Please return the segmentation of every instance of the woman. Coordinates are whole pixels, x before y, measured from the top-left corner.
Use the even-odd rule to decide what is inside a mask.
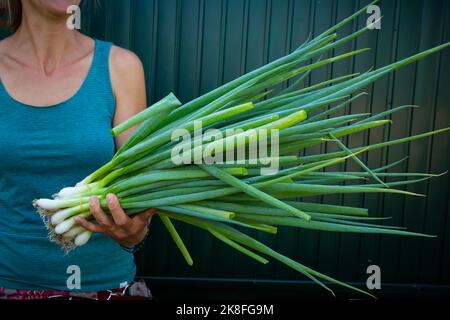
[[[50,196],[64,186],[71,186],[112,158],[114,151],[122,145],[131,131],[114,139],[109,135],[110,128],[146,108],[145,82],[142,64],[135,54],[106,42],[95,40],[67,27],[67,7],[81,2],[73,0],[0,0],[1,7],[13,34],[0,42],[0,178],[0,296],[12,298],[38,298],[78,296],[104,298],[136,294],[146,297],[150,294],[143,283],[133,283],[136,269],[131,248],[145,240],[153,210],[149,210],[131,218],[126,215],[114,195],[108,195],[107,200],[112,217],[105,215],[95,197],[90,200],[91,211],[97,222],[78,219],[77,224],[96,233],[88,244],[65,255],[57,246],[48,240],[42,221],[31,205],[32,199]]]

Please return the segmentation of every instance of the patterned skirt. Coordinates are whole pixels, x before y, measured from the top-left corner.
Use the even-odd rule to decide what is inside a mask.
[[[0,287],[0,300],[149,300],[153,298],[150,291],[143,280],[140,280],[132,283],[123,288],[94,292],[78,292],[49,290],[21,290],[4,288]]]

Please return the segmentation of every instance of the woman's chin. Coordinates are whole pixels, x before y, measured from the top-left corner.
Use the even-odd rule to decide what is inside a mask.
[[[44,9],[51,14],[55,16],[63,16],[67,15],[67,10],[69,6],[74,5],[78,5],[80,4],[80,0],[40,0],[39,2],[43,9]]]

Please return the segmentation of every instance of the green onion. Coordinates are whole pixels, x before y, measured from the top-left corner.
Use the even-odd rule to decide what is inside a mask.
[[[74,186],[61,189],[52,199],[38,199],[32,202],[42,216],[49,230],[50,239],[68,251],[87,243],[93,233],[75,224],[75,217],[80,216],[95,221],[89,210],[89,197],[98,196],[103,209],[109,214],[105,198],[108,193],[115,193],[126,213],[131,216],[150,208],[154,208],[189,266],[193,264],[191,256],[172,222],[176,220],[205,230],[219,240],[260,263],[267,264],[270,258],[285,264],[331,292],[321,281],[327,281],[372,296],[366,292],[320,273],[276,252],[238,229],[263,231],[275,235],[279,226],[324,231],[426,237],[433,236],[404,230],[400,227],[376,224],[387,218],[371,218],[366,208],[310,203],[305,198],[321,195],[355,193],[386,193],[404,196],[422,196],[417,194],[396,188],[438,177],[439,175],[420,173],[386,173],[405,159],[372,170],[356,156],[360,154],[448,132],[450,127],[399,139],[351,148],[338,139],[392,123],[389,116],[417,106],[400,106],[375,115],[365,114],[351,114],[336,116],[337,112],[353,101],[367,94],[361,91],[386,74],[408,65],[450,46],[446,43],[376,70],[346,75],[302,88],[298,87],[312,71],[364,52],[364,49],[333,56],[335,49],[349,43],[370,29],[366,27],[338,40],[335,31],[358,18],[366,10],[367,6],[313,39],[309,39],[293,52],[244,75],[183,105],[172,93],[139,114],[112,129],[112,135],[116,136],[134,127],[138,127],[110,161]],[[329,143],[337,143],[341,151],[303,156],[293,156],[306,148]],[[244,159],[219,163],[204,163],[204,150],[213,151],[210,155],[224,157],[244,149]],[[326,167],[345,162],[352,158],[361,168],[360,172],[320,171]],[[262,154],[250,149],[252,141],[259,141],[266,135],[265,145],[273,154]],[[181,164],[175,164],[172,158],[173,148],[180,148],[190,160]],[[171,139],[175,129],[182,129],[194,138],[181,142]],[[267,175],[262,172],[275,163],[281,167]],[[275,88],[291,82],[279,93]],[[385,178],[398,178],[398,181],[384,182]],[[202,130],[196,126],[200,121]]]

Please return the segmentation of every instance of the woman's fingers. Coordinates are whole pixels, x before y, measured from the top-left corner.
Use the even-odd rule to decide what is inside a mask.
[[[92,214],[100,225],[103,225],[107,227],[111,227],[113,226],[113,222],[106,215],[102,209],[98,198],[94,196],[90,198],[90,210]]]
[[[138,214],[135,218],[140,220],[141,222],[146,224],[150,223],[152,216],[156,213],[156,209],[152,208],[153,209],[150,209]]]
[[[143,240],[149,228],[147,228],[152,216],[156,213],[156,209],[149,209],[131,218],[125,213],[121,206],[118,198],[113,194],[108,194],[106,198],[106,202],[112,217],[107,216],[103,210],[97,197],[90,197],[90,207],[92,215],[95,217],[97,223],[89,221],[78,216],[75,220],[79,225],[90,231],[103,233],[119,243],[125,245],[133,245]]]
[[[130,217],[126,214],[120,205],[120,204],[117,198],[114,194],[108,194],[106,198],[106,201],[114,221],[116,225],[120,227],[124,227],[128,226],[131,221]]]
[[[75,217],[75,222],[79,225],[90,231],[95,232],[104,233],[105,231],[102,227],[98,225],[88,221],[82,217]]]

